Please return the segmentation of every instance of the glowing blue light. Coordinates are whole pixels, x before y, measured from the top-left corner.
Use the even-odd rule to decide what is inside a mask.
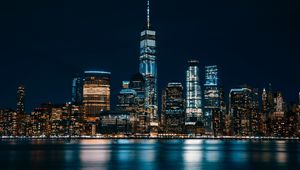
[[[101,71],[86,71],[83,73],[88,74],[111,74],[111,72]]]

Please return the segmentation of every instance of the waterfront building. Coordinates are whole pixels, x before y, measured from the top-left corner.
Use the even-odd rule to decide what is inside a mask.
[[[135,99],[137,95],[136,91],[132,89],[129,88],[130,81],[123,81],[122,88],[122,89],[119,93],[117,97],[117,110],[120,111],[128,112],[134,114],[135,108]]]
[[[98,133],[106,135],[122,135],[131,134],[132,130],[132,123],[130,120],[130,113],[126,112],[112,111],[103,111],[102,113],[101,111],[100,118],[99,127],[97,131]]]
[[[213,131],[213,124],[217,125],[219,127],[217,124],[221,123],[221,116],[220,95],[219,80],[218,73],[218,69],[216,65],[212,65],[214,66],[206,66],[205,69],[205,75],[204,94],[203,103],[204,121],[204,125],[206,134],[210,134],[211,135]],[[214,122],[213,120],[213,115],[215,118]],[[214,113],[218,114],[214,116],[213,113]]]
[[[144,134],[149,132],[150,120],[148,114],[145,109],[145,85],[146,85],[144,76],[142,74],[138,73],[137,73],[133,75],[130,80],[129,88],[135,91],[136,93],[136,95],[134,101],[134,110],[133,131],[136,133]]]
[[[111,74],[110,72],[98,71],[85,71],[84,77],[83,92],[83,103],[85,116],[90,118],[95,117],[99,117],[100,112],[103,111],[109,111],[110,109],[110,78]]]
[[[201,90],[199,74],[199,69],[198,64],[199,66],[199,61],[197,60],[190,60],[188,63],[188,68],[186,72],[186,118],[185,122],[186,126],[195,126],[198,121],[199,123],[197,124],[203,124],[203,114],[202,109],[201,94]]]
[[[26,119],[25,106],[25,99],[26,95],[25,88],[23,85],[20,85],[17,89],[17,105],[16,109],[17,117],[16,115],[17,127],[17,135],[21,136],[25,136],[26,126],[25,117]]]
[[[77,136],[77,137],[81,135],[83,130],[84,124],[83,113],[82,109],[83,110],[82,106],[78,105],[70,104],[66,104],[65,108],[66,107],[67,108],[69,116],[69,129],[68,129],[70,137],[71,136]]]
[[[280,137],[285,136],[286,132],[287,123],[287,119],[285,111],[285,106],[282,94],[281,92],[277,92],[274,96],[274,110],[272,114],[271,115],[270,122],[270,126],[269,124],[271,131],[270,136]]]
[[[17,112],[11,109],[0,109],[0,136],[15,136],[19,135],[17,133]]]
[[[219,100],[220,104],[219,108],[216,108],[212,109],[212,124],[213,134],[214,136],[218,136],[229,135],[230,133],[230,116],[227,112],[227,110],[225,100],[225,93],[223,88],[221,87],[219,87]],[[226,122],[226,120],[228,117],[229,122]]]
[[[65,131],[66,129],[63,125],[63,120],[62,120],[64,109],[63,111],[63,106],[53,106],[52,105],[51,110],[49,121],[51,127],[51,131],[50,136],[63,136],[65,135]]]
[[[271,83],[269,83],[268,88],[264,88],[262,94],[262,110],[261,108],[262,114],[261,119],[265,121],[261,122],[263,123],[261,132],[265,135],[270,136],[272,133],[272,128],[271,119],[273,114],[276,110],[276,105]]]
[[[157,72],[156,53],[157,55],[156,48],[156,32],[153,28],[150,21],[150,4],[149,0],[147,2],[147,20],[145,28],[143,30],[140,35],[141,36],[140,43],[140,55],[139,59],[140,63],[139,68],[139,72],[144,76],[145,80],[145,104],[144,106],[149,118],[150,123],[149,125],[155,128],[151,130],[157,130],[158,122],[159,117],[158,116],[158,107],[157,84]]]
[[[174,82],[172,83],[168,83],[167,87],[166,88],[163,92],[162,103],[162,124],[164,128],[164,132],[167,133],[182,133],[184,129],[185,117],[185,110],[184,106],[185,106],[184,102],[183,93],[183,87],[181,83]]]
[[[50,121],[52,109],[53,105],[49,103],[44,103],[46,104],[41,104],[39,107],[35,108],[33,112],[31,114],[31,121],[30,123],[31,129],[30,133],[29,131],[30,136],[41,137],[49,137],[51,134],[51,123]]]
[[[229,108],[232,119],[233,127],[233,131],[234,135],[241,136],[247,136],[256,135],[258,132],[258,118],[259,114],[258,109],[258,94],[256,90],[246,86],[244,86],[239,88],[233,89],[231,89],[229,96]]]
[[[51,108],[50,118],[49,122],[51,126],[51,131],[50,136],[80,136],[82,132],[84,120],[83,122],[83,115],[80,106],[79,106],[69,103],[65,104],[57,105],[52,105]]]

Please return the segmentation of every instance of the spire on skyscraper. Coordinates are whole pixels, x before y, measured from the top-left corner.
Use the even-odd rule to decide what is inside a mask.
[[[150,0],[147,0],[147,28],[150,29]]]

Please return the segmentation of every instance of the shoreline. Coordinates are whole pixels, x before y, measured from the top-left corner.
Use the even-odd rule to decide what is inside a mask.
[[[79,136],[73,137],[67,136],[53,137],[55,136],[49,137],[25,137],[17,136],[19,137],[6,136],[2,136],[1,138],[0,136],[0,141],[3,140],[79,140],[83,139],[102,140],[125,139],[133,139],[150,140],[154,139],[171,140],[181,140],[193,139],[204,140],[259,140],[266,140],[266,141],[270,140],[277,141],[281,140],[290,141],[300,141],[300,137],[247,137],[227,136],[220,137],[206,136],[195,136],[191,137],[183,136],[185,137],[171,136],[154,137],[148,136],[134,136],[130,137],[118,136],[109,137],[103,136],[85,136],[77,137]]]

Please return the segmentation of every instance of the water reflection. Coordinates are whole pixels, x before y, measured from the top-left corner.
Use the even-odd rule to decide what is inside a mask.
[[[248,158],[247,147],[248,141],[233,141],[231,147],[232,148],[227,148],[231,150],[230,155],[232,162],[238,163],[242,163],[246,162]]]
[[[1,169],[99,169],[129,169],[127,170],[136,169],[209,169],[211,170],[224,169],[294,169],[300,166],[300,158],[299,143],[295,142],[277,141],[235,141],[213,140],[86,140],[52,141],[39,140],[35,141],[2,141],[0,144],[0,159]]]
[[[286,163],[287,161],[286,146],[287,148],[286,143],[285,141],[277,141],[276,144],[276,158],[277,162],[282,163]]]

